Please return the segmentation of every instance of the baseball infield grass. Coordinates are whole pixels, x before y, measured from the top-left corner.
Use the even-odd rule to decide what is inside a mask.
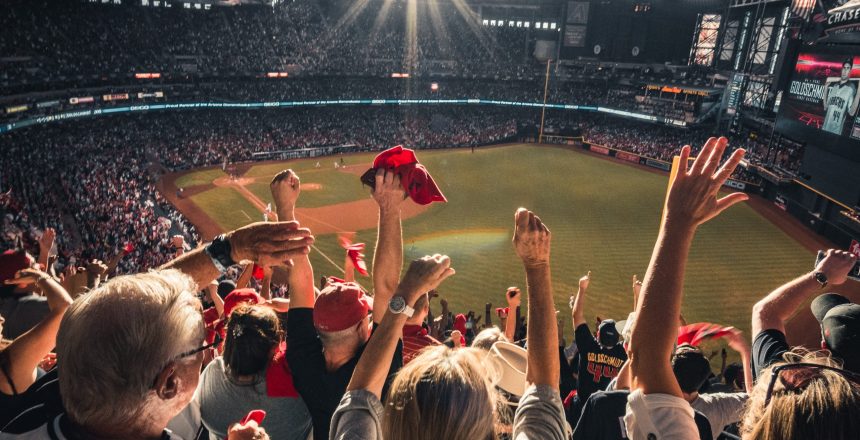
[[[552,271],[556,308],[569,317],[568,299],[575,291],[578,278],[591,269],[592,279],[585,313],[591,323],[595,316],[623,320],[632,309],[631,276],[645,272],[655,240],[668,176],[561,148],[534,146],[510,146],[480,149],[475,153],[465,150],[418,151],[419,160],[429,168],[449,202],[435,205],[420,215],[404,221],[404,268],[411,259],[436,252],[451,256],[457,274],[439,288],[455,311],[473,310],[483,316],[485,302],[502,307],[504,290],[510,285],[525,286],[524,272],[510,244],[515,209],[522,206],[535,211],[552,231]],[[699,229],[687,267],[683,313],[688,322],[706,321],[735,326],[748,333],[752,304],[775,287],[809,269],[814,256],[782,231],[742,203]],[[244,175],[258,179],[247,188],[265,202],[269,202],[268,181],[279,170],[289,167],[299,171],[303,184],[318,183],[321,189],[302,192],[298,206],[317,207],[368,197],[368,189],[361,186],[357,174],[334,170],[332,158],[324,158],[316,169],[317,158],[255,166]],[[238,192],[230,188],[213,188],[191,198],[224,229],[231,229],[262,218]],[[317,250],[310,255],[317,275],[338,275],[338,269],[321,254],[342,267],[343,255],[335,234],[317,235]],[[354,241],[367,243],[367,263],[371,263],[376,232],[372,229],[359,231]],[[180,183],[208,183],[221,172],[208,170],[182,177]],[[373,154],[345,156],[346,164],[369,167]],[[344,212],[325,221],[334,224],[357,213]],[[564,331],[569,342],[573,333],[568,320]],[[370,288],[372,280],[359,277],[361,283]]]

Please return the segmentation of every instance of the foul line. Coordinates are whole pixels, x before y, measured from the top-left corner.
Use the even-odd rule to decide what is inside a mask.
[[[345,273],[345,269],[339,266],[331,259],[324,253],[317,248],[316,246],[312,245],[310,246],[316,251],[326,260],[338,269],[341,273]]]

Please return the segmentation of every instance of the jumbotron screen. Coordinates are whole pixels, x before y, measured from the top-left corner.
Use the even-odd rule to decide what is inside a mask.
[[[809,51],[804,51],[799,54],[792,77],[782,97],[777,125],[777,130],[797,140],[823,148],[833,153],[860,160],[860,115],[857,110],[860,105],[860,48],[854,46],[850,48],[819,48]]]

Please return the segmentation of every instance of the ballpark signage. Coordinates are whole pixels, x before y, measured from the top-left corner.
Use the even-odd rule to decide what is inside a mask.
[[[607,148],[600,146],[594,145],[590,145],[589,149],[593,152],[604,155],[609,155],[611,151]]]
[[[825,34],[821,41],[833,43],[860,43],[860,2],[856,1],[850,1],[838,7],[829,10],[826,23],[824,27]]]
[[[627,161],[635,163],[639,163],[639,156],[637,155],[621,151],[617,151],[619,152],[616,152],[616,158]]]

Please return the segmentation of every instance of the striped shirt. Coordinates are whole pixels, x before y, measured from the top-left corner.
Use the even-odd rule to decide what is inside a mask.
[[[408,324],[403,326],[403,364],[405,365],[419,354],[421,350],[428,346],[442,345],[439,341],[428,335],[426,330],[421,325],[410,325]]]

